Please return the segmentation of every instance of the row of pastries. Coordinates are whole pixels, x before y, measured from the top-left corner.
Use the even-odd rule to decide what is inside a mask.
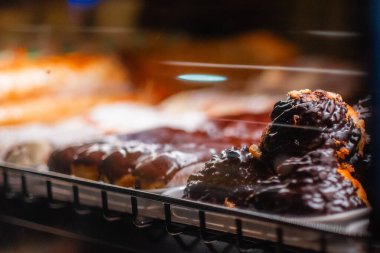
[[[324,75],[297,71],[283,72],[271,68],[238,73],[230,69],[202,69],[232,78],[219,87],[180,82],[176,77],[181,70],[194,71],[199,67],[182,68],[165,65],[170,60],[180,59],[190,62],[215,58],[218,65],[228,58],[227,66],[238,62],[257,66],[281,64],[293,69],[305,63],[303,56],[294,45],[267,32],[259,32],[226,40],[192,41],[185,40],[171,48],[164,43],[153,46],[148,53],[124,51],[117,55],[66,54],[42,56],[31,58],[24,53],[14,53],[15,58],[0,61],[0,139],[0,154],[3,161],[42,170],[48,170],[126,187],[149,190],[186,185],[183,198],[223,205],[230,207],[250,208],[267,212],[298,214],[330,214],[369,206],[361,180],[365,169],[370,162],[368,134],[364,123],[370,116],[369,105],[360,102],[354,108],[348,105],[339,94],[316,89],[326,87],[334,88],[328,80],[348,83],[340,93],[349,94],[359,81],[355,75],[348,79],[344,74],[333,79]],[[314,67],[324,66],[326,61],[308,56],[305,64]],[[313,88],[288,92],[285,100],[281,100],[285,91],[292,89],[292,83],[295,88]],[[203,54],[211,48],[230,53],[221,55],[214,51]],[[243,63],[238,55],[248,57]]]

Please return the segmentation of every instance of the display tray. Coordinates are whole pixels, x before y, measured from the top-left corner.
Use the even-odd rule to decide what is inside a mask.
[[[185,225],[198,228],[202,238],[207,238],[207,234],[211,231],[217,231],[235,235],[239,240],[243,238],[253,238],[257,240],[271,241],[279,244],[325,252],[345,252],[349,249],[353,252],[362,252],[366,251],[368,234],[367,232],[369,209],[360,209],[339,214],[317,217],[290,217],[275,215],[243,209],[231,208],[183,199],[181,197],[183,188],[173,188],[163,193],[125,188],[105,183],[87,180],[48,171],[41,172],[4,163],[0,163],[0,183],[9,196],[16,194],[22,194],[28,202],[36,198],[46,198],[54,205],[67,202],[73,203],[77,212],[84,213],[91,208],[102,208],[107,219],[117,219],[117,216],[107,215],[114,211],[119,215],[125,213],[132,214],[141,225],[150,218],[164,220],[169,233],[177,234],[183,232],[176,225]]]

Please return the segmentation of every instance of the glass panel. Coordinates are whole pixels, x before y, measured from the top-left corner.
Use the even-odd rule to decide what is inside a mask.
[[[321,216],[347,213],[371,206],[365,191],[369,189],[368,174],[371,159],[370,150],[369,126],[372,113],[370,96],[373,92],[369,83],[369,36],[366,16],[367,6],[360,1],[287,1],[269,3],[260,1],[222,1],[217,5],[212,1],[128,0],[90,1],[70,0],[66,1],[42,1],[40,5],[29,1],[0,1],[0,139],[0,153],[4,161],[41,170],[48,170],[122,186],[146,190],[160,194],[174,187],[179,187],[176,196],[230,207],[291,216]],[[358,217],[356,213],[343,219],[353,220]]]

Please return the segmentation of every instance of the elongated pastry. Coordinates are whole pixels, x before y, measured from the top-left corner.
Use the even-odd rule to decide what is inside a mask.
[[[200,168],[201,162],[205,162],[214,154],[226,148],[246,144],[259,139],[254,128],[249,129],[244,138],[225,134],[225,130],[236,128],[242,130],[247,130],[245,121],[233,122],[229,124],[219,123],[215,119],[206,124],[212,124],[212,131],[201,130],[190,132],[178,129],[166,128],[157,128],[130,134],[116,136],[110,141],[96,142],[70,146],[53,152],[49,159],[48,164],[50,170],[93,180],[99,180],[122,186],[143,189],[151,189],[164,188],[168,186],[176,186],[185,184],[188,175]],[[248,133],[256,133],[250,139]],[[262,125],[257,129],[262,130]],[[183,172],[176,177],[177,173]]]

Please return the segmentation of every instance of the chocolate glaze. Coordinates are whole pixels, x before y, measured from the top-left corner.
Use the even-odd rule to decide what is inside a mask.
[[[100,167],[100,174],[104,175],[105,179],[111,183],[117,184],[117,181],[121,179],[124,175],[131,175],[135,170],[136,164],[141,157],[145,157],[153,153],[158,147],[155,145],[148,145],[146,144],[136,145],[132,145],[119,147],[106,157],[104,159]],[[135,180],[133,180],[129,186],[134,187],[135,185]]]
[[[238,138],[224,140],[224,139],[211,138],[207,133],[199,131],[191,132],[176,129],[164,128],[159,128],[132,134],[119,136],[117,143],[100,142],[67,148],[60,151],[55,151],[49,160],[50,168],[52,170],[96,180],[103,180],[112,183],[125,186],[145,189],[162,188],[168,183],[179,170],[196,163],[207,161],[212,155],[227,147],[231,146],[237,142]]]
[[[196,163],[207,161],[211,156],[228,147],[251,143],[259,140],[259,134],[265,126],[261,124],[252,125],[251,122],[263,121],[268,116],[252,114],[241,114],[219,118],[210,119],[197,131],[189,132],[182,130],[163,127],[130,134],[118,135],[115,142],[99,142],[70,147],[55,151],[49,158],[49,168],[54,171],[70,174],[80,173],[80,175],[85,177],[89,176],[93,179],[100,180],[131,187],[142,188],[157,188],[164,187],[180,169]],[[87,174],[82,169],[92,170],[93,173]]]
[[[48,160],[48,166],[51,171],[57,172],[65,174],[71,174],[71,165],[77,153],[79,147],[72,146],[74,147],[68,147],[61,150],[55,150],[50,156]]]
[[[240,149],[233,148],[222,151],[218,156],[214,155],[212,159],[206,163],[204,168],[198,172],[191,175],[188,180],[183,197],[189,199],[204,201],[217,204],[223,204],[230,207],[246,207],[271,213],[299,215],[314,215],[338,213],[366,206],[365,200],[361,199],[357,192],[358,188],[353,183],[338,172],[339,162],[333,149],[319,149],[308,153],[301,157],[293,157],[285,160],[275,170],[275,175],[262,163],[251,155],[247,147]]]
[[[184,198],[204,201],[221,204],[231,207],[246,207],[273,213],[300,215],[309,215],[332,214],[367,206],[368,204],[364,190],[359,182],[355,178],[357,173],[352,165],[358,165],[364,158],[363,152],[364,125],[354,110],[344,103],[339,95],[319,90],[313,92],[308,90],[290,92],[287,99],[276,104],[271,115],[273,121],[267,128],[258,147],[254,145],[249,149],[245,147],[239,150],[235,148],[223,150],[218,156],[214,156],[200,171],[190,176],[184,191]]]
[[[234,120],[242,116],[245,120],[244,123],[240,122],[226,123],[217,121],[213,132],[208,132],[203,129],[192,132],[177,129],[165,128],[158,128],[126,135],[118,135],[118,144],[103,142],[92,143],[67,148],[60,151],[55,151],[49,160],[49,166],[51,170],[79,176],[90,177],[89,179],[103,180],[116,184],[138,188],[148,189],[153,188],[162,188],[172,179],[175,174],[183,168],[202,161],[207,161],[212,155],[217,153],[226,148],[233,146],[239,146],[243,143],[251,143],[258,136],[257,131],[254,138],[249,139],[247,132],[242,131],[241,134],[245,134],[246,138],[239,138],[238,135],[226,137],[223,133],[224,129],[229,129],[228,131],[236,127],[242,130],[244,129],[248,131],[248,127],[241,127],[247,122],[258,117],[254,116],[245,115],[241,116],[233,116]],[[258,129],[253,127],[248,132],[252,133]],[[93,171],[88,174],[83,169]],[[263,125],[258,125],[262,129]]]
[[[226,200],[232,202],[237,205],[243,204],[246,198],[254,188],[255,183],[261,178],[266,178],[270,173],[258,160],[254,159],[250,153],[248,148],[245,146],[240,149],[232,148],[224,150],[218,155],[214,155],[211,160],[205,163],[205,167],[200,171],[190,176],[188,180],[187,185],[184,191],[184,198],[199,200],[214,203],[223,204]]]
[[[74,157],[71,166],[71,173],[78,176],[87,177],[84,175],[88,175],[90,172],[94,177],[88,179],[101,180],[102,175],[100,171],[100,167],[105,157],[106,157],[114,151],[118,149],[118,147],[114,145],[107,143],[96,143],[94,144],[87,144],[78,148],[77,153]]]
[[[337,171],[338,165],[338,160],[334,153],[334,149],[319,149],[308,153],[302,157],[293,157],[286,160],[276,168],[277,175],[257,183],[254,190],[246,200],[245,206],[251,206],[259,210],[275,213],[308,214],[328,214],[337,213],[361,207],[365,207],[365,203],[360,199],[356,192],[356,189],[350,181],[345,178]]]
[[[158,152],[157,154],[146,157],[136,164],[136,169],[134,174],[139,177],[141,186],[145,189],[144,185],[148,185],[154,182],[161,184],[161,188],[165,186],[173,177],[178,171],[185,167],[200,161],[205,161],[209,158],[211,154],[209,150],[205,149],[196,151],[181,151],[180,148],[176,150],[175,148],[168,146],[170,147],[166,147],[167,151]]]
[[[362,135],[362,131],[355,123],[353,118],[348,115],[349,108],[339,95],[320,90],[312,92],[299,92],[294,95],[288,95],[287,99],[276,103],[271,115],[272,122],[264,133],[259,147],[263,156],[263,160],[271,162],[274,167],[289,157],[297,156],[301,156],[313,150],[320,148],[332,148],[338,151],[344,149],[348,153],[339,159],[342,161],[348,161],[353,164],[358,161],[358,145]]]
[[[185,167],[198,162],[207,160],[211,156],[211,151],[206,148],[195,150],[196,149],[189,150],[186,145],[156,144],[139,143],[133,142],[122,144],[124,146],[105,157],[100,167],[101,172],[109,182],[137,188],[147,189],[164,187],[173,177],[178,171]],[[132,185],[124,185],[120,180],[127,175]]]

